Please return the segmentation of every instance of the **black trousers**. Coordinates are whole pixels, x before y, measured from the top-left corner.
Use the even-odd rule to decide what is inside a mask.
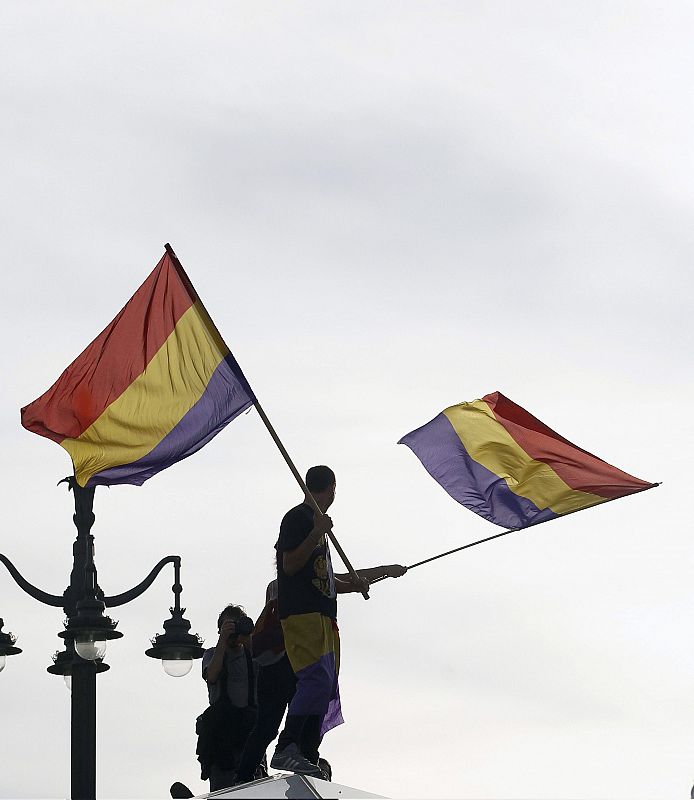
[[[297,681],[286,654],[277,664],[260,668],[257,681],[257,717],[255,725],[246,742],[240,761],[237,778],[238,783],[252,780],[256,770],[260,764],[268,746],[276,736],[286,710],[294,695]],[[283,737],[289,727],[292,733],[290,741],[296,740],[303,755],[313,762],[317,763],[320,738],[321,717],[293,717],[288,717]]]
[[[319,715],[288,715],[282,732],[279,737],[277,747],[280,751],[292,743],[296,743],[302,755],[313,763],[317,765],[319,755],[318,750],[321,740],[320,730],[323,718]]]

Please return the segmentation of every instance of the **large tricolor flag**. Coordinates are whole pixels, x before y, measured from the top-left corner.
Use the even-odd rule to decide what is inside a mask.
[[[630,475],[571,443],[500,393],[495,392],[481,399],[449,407],[428,423],[399,440],[412,450],[430,474],[455,500],[491,522],[509,529],[519,529],[656,486]]]
[[[62,374],[48,391],[20,411],[24,428],[58,442],[71,456],[77,481],[82,487],[128,483],[139,485],[163,469],[199,450],[234,418],[254,403],[254,395],[233,355],[225,345],[173,251],[167,245],[167,251],[146,280],[112,322]]]

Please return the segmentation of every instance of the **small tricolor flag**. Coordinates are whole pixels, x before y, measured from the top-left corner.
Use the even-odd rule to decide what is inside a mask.
[[[172,250],[168,249],[154,270],[112,322],[63,373],[48,391],[20,411],[24,428],[58,442],[71,456],[77,481],[81,487],[129,483],[139,485],[158,472],[199,450],[232,420],[254,403],[254,395],[240,368],[218,332]]]
[[[425,425],[406,435],[398,442],[408,446],[435,480],[457,501],[489,521],[509,529],[519,529],[656,486],[628,474],[574,445],[498,391],[481,399],[449,407]]]

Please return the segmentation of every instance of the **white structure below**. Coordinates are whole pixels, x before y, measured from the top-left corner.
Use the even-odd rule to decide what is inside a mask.
[[[383,796],[370,793],[335,783],[325,781],[302,775],[281,773],[271,777],[213,792],[198,797],[213,800],[240,800],[246,798],[271,799],[278,798],[286,798],[290,800],[312,800],[316,798],[324,798],[328,800],[347,800],[351,798],[382,798]]]

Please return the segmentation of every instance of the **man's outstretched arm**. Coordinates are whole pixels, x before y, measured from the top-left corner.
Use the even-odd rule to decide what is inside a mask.
[[[361,569],[356,570],[360,580],[355,582],[352,578],[349,573],[339,574],[334,575],[337,594],[343,593],[361,592],[368,588],[370,583],[375,580],[381,578],[390,577],[395,578],[400,577],[407,572],[407,567],[397,564]]]

